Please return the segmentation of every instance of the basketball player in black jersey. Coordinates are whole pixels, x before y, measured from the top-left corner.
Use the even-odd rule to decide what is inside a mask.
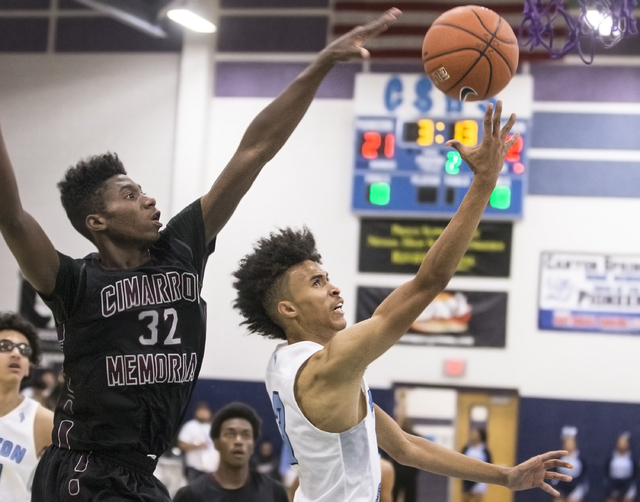
[[[384,31],[400,12],[393,8],[371,24],[356,28],[327,46],[307,69],[250,124],[230,162],[207,193],[170,220],[163,231],[156,203],[127,174],[116,154],[96,155],[69,169],[60,185],[62,203],[73,226],[96,246],[98,252],[77,260],[58,252],[37,222],[23,209],[9,156],[0,135],[0,231],[24,274],[55,314],[59,339],[65,355],[64,369],[66,384],[55,412],[53,443],[40,462],[33,486],[33,500],[38,502],[69,501],[170,501],[167,491],[152,475],[158,457],[166,450],[181,421],[201,366],[205,342],[206,306],[200,295],[203,273],[216,238],[265,164],[278,152],[303,117],[324,77],[336,63],[369,55],[362,43]]]

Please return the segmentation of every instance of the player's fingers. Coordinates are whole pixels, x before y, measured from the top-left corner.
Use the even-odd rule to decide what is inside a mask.
[[[500,133],[501,116],[502,110],[502,101],[500,100],[496,102],[495,112],[493,118],[493,124],[492,131],[494,135],[498,136]]]
[[[568,462],[567,462],[557,459],[554,459],[544,462],[544,465],[545,469],[557,468],[560,467],[568,469],[572,469],[574,467]]]
[[[488,103],[484,118],[484,135],[485,137],[489,137],[491,135],[492,131],[492,123],[493,107],[493,103]]]
[[[518,139],[520,135],[519,133],[515,133],[508,141],[507,140],[505,145],[507,149],[507,153],[510,150]]]
[[[564,450],[560,450],[556,451],[552,451],[539,455],[540,459],[544,462],[548,460],[555,459],[568,455],[568,451]]]
[[[559,497],[559,492],[553,488],[548,484],[543,482],[539,487],[546,492],[551,495],[555,497]]]
[[[504,127],[502,128],[501,133],[502,137],[505,138],[509,135],[511,129],[515,123],[516,119],[516,114],[512,113]]]
[[[545,472],[545,474],[544,478],[547,479],[552,479],[561,481],[565,482],[569,482],[572,481],[572,477],[555,472]]]
[[[446,147],[451,147],[457,150],[461,155],[465,155],[469,148],[458,140],[450,140],[445,143]]]
[[[381,16],[377,19],[360,27],[359,34],[362,38],[367,39],[372,38],[387,30],[389,25],[395,21],[397,17],[403,13],[398,8],[393,8],[388,10]]]

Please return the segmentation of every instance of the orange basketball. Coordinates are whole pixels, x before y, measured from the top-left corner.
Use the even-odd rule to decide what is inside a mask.
[[[494,96],[507,86],[517,69],[519,54],[518,42],[512,29],[504,19],[492,10],[479,6],[469,5],[454,8],[444,13],[435,20],[424,39],[422,56],[426,73],[435,85],[449,97],[464,101],[480,101]]]

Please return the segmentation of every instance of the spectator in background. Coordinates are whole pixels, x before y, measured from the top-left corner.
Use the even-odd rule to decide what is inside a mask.
[[[213,473],[201,476],[187,486],[180,489],[174,498],[174,502],[288,502],[286,490],[280,483],[265,475],[250,470],[249,463],[254,450],[254,446],[260,434],[261,420],[253,409],[245,404],[236,402],[223,407],[215,416],[211,429],[211,437],[220,456],[219,468]]]
[[[416,502],[417,498],[417,477],[419,472],[417,468],[401,464],[392,459],[395,476],[393,490],[393,501],[397,502],[402,499],[405,502]],[[407,418],[401,418],[399,424],[402,430],[409,434],[416,435],[413,429],[411,420]],[[401,493],[404,497],[401,499]]]
[[[575,435],[565,435],[563,438],[563,449],[569,453],[560,459],[573,465],[572,469],[562,467],[557,469],[559,473],[567,475],[573,478],[571,482],[563,482],[551,481],[561,495],[553,500],[556,502],[581,502],[588,490],[589,486],[586,476],[587,466],[580,454],[576,437]]]
[[[0,315],[0,439],[2,443],[0,470],[0,502],[27,502],[31,500],[30,481],[43,451],[50,445],[53,426],[53,413],[43,407],[31,398],[22,396],[20,390],[22,380],[27,377],[32,367],[38,363],[40,356],[39,338],[33,326],[17,314],[5,313]]]
[[[188,482],[191,482],[201,475],[214,472],[218,465],[219,459],[219,455],[215,448],[212,440],[210,436],[211,425],[213,417],[212,411],[207,403],[202,402],[197,404],[194,414],[194,418],[185,423],[181,429],[178,436],[178,446],[184,454],[185,476]]]
[[[487,448],[486,443],[486,430],[478,428],[471,428],[469,432],[469,439],[467,444],[462,450],[462,454],[488,463],[492,463],[492,459],[491,454]],[[462,482],[462,498],[463,502],[482,502],[488,486],[486,483],[480,483],[464,480]]]
[[[607,461],[605,468],[605,474],[607,481],[607,502],[634,502],[636,495],[637,464],[633,456],[630,444],[630,434],[627,432],[620,435],[617,440],[615,449]]]
[[[257,453],[252,459],[252,469],[259,473],[270,477],[278,481],[281,481],[281,477],[279,472],[280,462],[280,456],[275,454],[273,445],[270,440],[265,440],[260,445]]]

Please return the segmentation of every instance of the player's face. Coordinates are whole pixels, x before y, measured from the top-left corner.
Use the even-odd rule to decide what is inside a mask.
[[[241,467],[248,464],[254,450],[253,430],[249,421],[241,418],[233,418],[224,421],[221,426],[220,437],[213,442],[220,455],[220,461],[232,467]]]
[[[155,242],[159,237],[159,231],[162,226],[160,222],[160,212],[156,208],[156,203],[155,199],[146,195],[138,184],[125,175],[115,175],[106,182],[107,186],[104,195],[105,210],[101,215],[104,219],[110,238],[115,241],[126,242]]]
[[[29,374],[30,364],[29,357],[21,354],[17,346],[14,346],[12,350],[8,351],[0,351],[0,379],[3,381],[14,381],[18,384]],[[21,333],[13,330],[2,330],[0,333],[0,340],[8,340],[14,344],[25,344],[29,345],[28,339]]]
[[[308,260],[291,268],[289,275],[289,288],[294,306],[296,310],[298,322],[307,332],[321,334],[326,331],[336,332],[346,328],[346,321],[344,317],[343,306],[344,300],[340,297],[340,289],[330,283],[328,275],[318,263]]]

